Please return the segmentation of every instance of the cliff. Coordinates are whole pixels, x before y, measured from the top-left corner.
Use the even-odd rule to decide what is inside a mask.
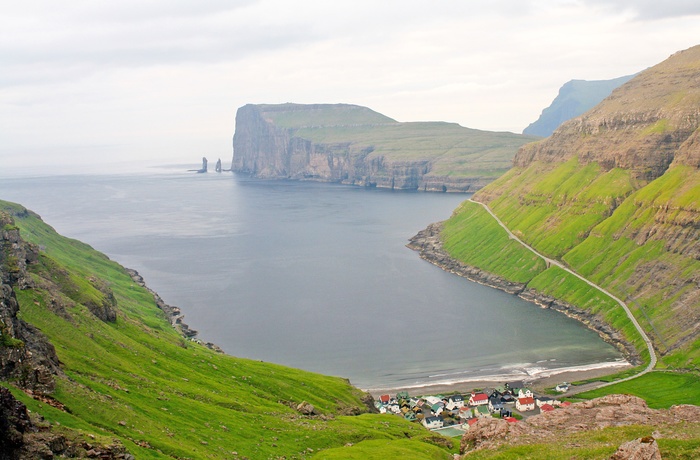
[[[699,46],[675,54],[665,61],[641,73],[612,92],[610,96],[590,111],[563,124],[549,138],[522,147],[514,158],[514,168],[476,194],[474,200],[486,203],[513,233],[545,255],[561,260],[574,270],[626,301],[654,344],[665,365],[691,369],[700,364],[700,180],[700,50]],[[554,268],[540,268],[526,273],[524,282],[543,295],[561,299],[595,313],[617,330],[628,327],[614,304]],[[456,235],[444,237],[452,255],[458,254],[460,245]],[[478,235],[480,230],[460,221],[460,235]],[[623,332],[642,354],[642,343],[635,339],[633,331]]]
[[[364,107],[341,104],[300,105],[296,104],[268,105],[249,105],[238,108],[233,146],[232,170],[260,178],[271,179],[313,180],[394,189],[465,192],[479,189],[507,170],[518,147],[537,138],[509,133],[496,133],[474,130],[448,123],[400,123]]]
[[[548,137],[563,123],[588,111],[609,96],[614,89],[630,80],[634,76],[630,75],[609,80],[597,80],[593,81],[579,80],[572,80],[566,83],[561,87],[557,96],[548,107],[543,110],[539,118],[523,130],[523,134],[534,135],[544,137]]]

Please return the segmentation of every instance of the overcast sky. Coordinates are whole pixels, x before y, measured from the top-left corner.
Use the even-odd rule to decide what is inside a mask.
[[[196,162],[203,156],[229,164],[236,108],[248,103],[348,103],[364,105],[400,121],[443,120],[478,129],[520,132],[553,100],[562,84],[572,79],[609,79],[638,72],[663,60],[676,51],[700,44],[700,3],[696,0],[430,0],[222,0],[18,1],[0,0],[0,168],[85,166],[141,160],[148,164]]]

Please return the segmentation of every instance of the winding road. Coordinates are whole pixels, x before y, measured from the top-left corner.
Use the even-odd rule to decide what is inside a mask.
[[[509,229],[493,212],[486,204],[469,199],[468,201],[482,206],[508,234],[509,238],[516,241],[533,253],[544,260],[548,266],[554,265],[576,277],[615,300],[624,310],[631,321],[643,339],[648,349],[650,357],[648,365],[640,372],[631,376],[610,382],[604,382],[590,386],[580,387],[570,390],[563,396],[571,396],[579,392],[602,388],[611,385],[631,380],[641,376],[653,370],[657,363],[657,355],[654,349],[652,342],[640,325],[625,302],[620,299],[605,289],[580,275],[556,260],[543,255],[514,235]]]

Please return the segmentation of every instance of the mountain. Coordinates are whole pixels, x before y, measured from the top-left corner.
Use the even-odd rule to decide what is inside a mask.
[[[345,104],[327,104],[305,105],[296,104],[264,105],[249,104],[238,109],[233,144],[232,170],[261,178],[310,180],[386,188],[431,191],[474,191],[484,186],[509,169],[513,157],[520,146],[538,138],[514,133],[481,131],[462,127],[454,123],[434,122],[401,123],[364,107]]]
[[[152,458],[310,458],[318,452],[353,452],[370,446],[383,458],[450,458],[457,444],[396,416],[375,414],[371,398],[344,380],[267,363],[228,356],[183,335],[171,325],[171,309],[143,285],[138,276],[79,241],[61,237],[35,214],[19,205],[0,201],[0,450],[0,460],[69,457],[117,459]]]
[[[696,370],[700,361],[700,45],[675,54],[663,62],[637,75],[589,112],[562,125],[548,138],[522,147],[514,158],[514,168],[475,195],[474,200],[484,203],[520,238],[545,255],[558,260],[626,302],[651,339],[664,367]],[[466,203],[443,226],[444,247],[456,258],[519,284],[520,293],[546,306],[559,302],[589,319],[593,318],[621,333],[621,340],[636,350],[641,361],[649,360],[643,343],[617,302],[555,266],[549,266],[503,234],[476,203]]]
[[[548,137],[565,121],[583,114],[609,96],[613,90],[631,79],[635,75],[631,75],[608,80],[587,81],[583,80],[572,80],[566,83],[561,87],[557,96],[549,106],[543,110],[539,118],[523,130],[523,134]]]

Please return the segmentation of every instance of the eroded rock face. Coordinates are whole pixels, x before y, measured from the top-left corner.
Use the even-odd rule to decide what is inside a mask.
[[[448,192],[474,192],[493,180],[493,174],[485,174],[481,177],[459,177],[447,174],[436,174],[431,171],[432,165],[430,160],[424,158],[408,159],[390,159],[377,153],[371,142],[314,142],[300,135],[297,129],[278,125],[273,122],[271,114],[284,112],[285,116],[299,112],[313,112],[329,105],[302,105],[294,104],[272,105],[259,105],[249,104],[237,109],[236,126],[233,142],[234,153],[231,170],[264,179],[311,180],[392,189]],[[400,126],[400,123],[376,113],[367,120],[358,121],[358,125],[352,124],[353,111],[370,111],[366,108],[342,105],[335,106],[349,112],[342,126],[352,129],[358,126]],[[306,128],[321,128],[314,125]]]
[[[509,423],[504,420],[486,418],[478,420],[464,435],[461,442],[461,453],[464,454],[474,450],[492,448],[496,448],[504,443],[513,444],[524,442],[533,442],[557,439],[571,433],[600,429],[608,427],[628,425],[654,425],[687,422],[700,423],[700,407],[689,405],[674,406],[669,409],[650,409],[643,399],[629,395],[609,395],[597,399],[573,404],[566,408],[558,408],[553,411],[533,416],[517,423]],[[634,452],[637,448],[634,443],[625,448],[624,452]],[[638,446],[641,451],[647,452],[647,446]]]
[[[53,346],[40,331],[18,318],[19,305],[13,288],[26,288],[32,284],[26,270],[27,265],[36,262],[38,255],[38,249],[23,241],[12,217],[6,213],[0,211],[0,378],[13,380],[21,387],[49,393],[55,388],[54,376],[61,373],[58,359]]]
[[[630,441],[621,445],[616,453],[611,456],[611,460],[661,460],[662,458],[658,445],[653,437],[645,437]]]
[[[562,124],[551,136],[544,141],[523,146],[514,158],[514,166],[525,167],[534,161],[549,162],[565,162],[576,155],[583,164],[597,162],[606,170],[618,167],[632,171],[634,178],[643,181],[651,181],[661,176],[672,163],[683,164],[696,167],[700,166],[700,148],[698,138],[700,134],[700,81],[697,66],[700,56],[700,45],[677,53],[665,61],[641,73],[624,85],[618,88],[604,101],[586,114]]]

